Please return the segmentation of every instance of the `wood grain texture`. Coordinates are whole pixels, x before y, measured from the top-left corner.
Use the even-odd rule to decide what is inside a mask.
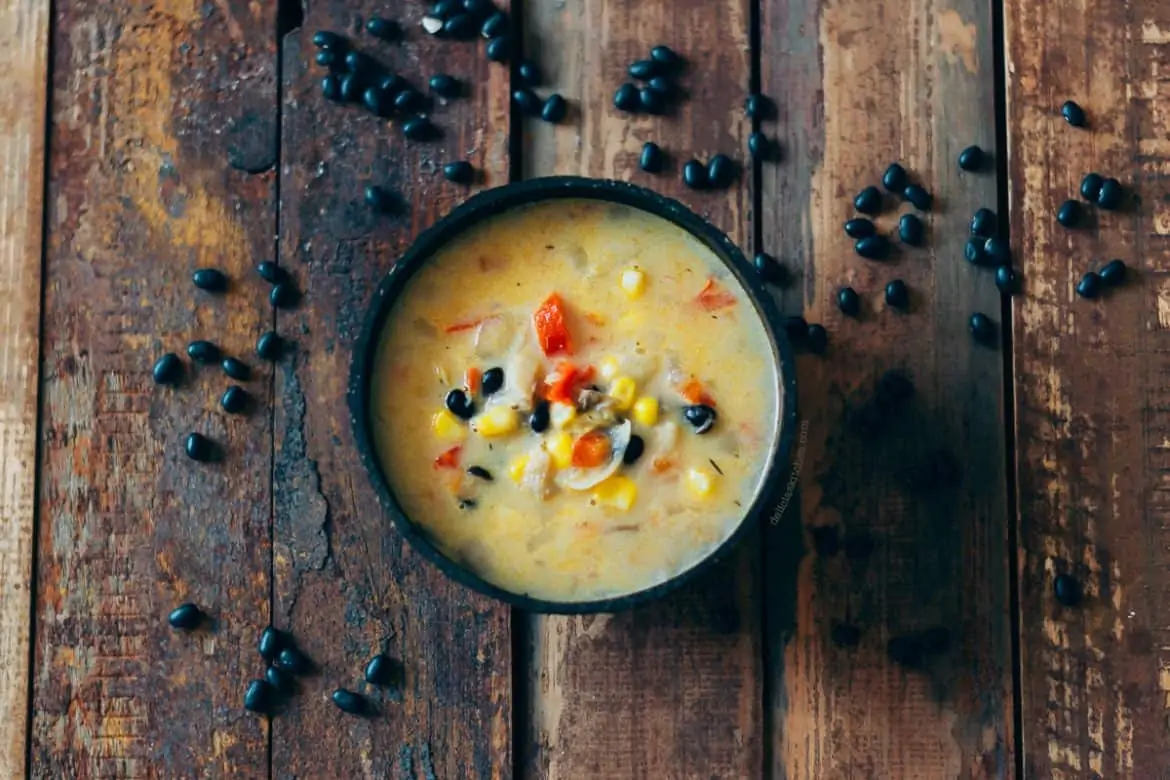
[[[274,778],[506,778],[512,776],[510,611],[451,582],[405,544],[380,506],[355,449],[346,397],[352,349],[376,285],[418,232],[468,196],[468,188],[444,182],[439,167],[450,160],[469,159],[481,173],[478,187],[504,184],[508,175],[508,70],[485,59],[482,41],[463,43],[429,38],[419,27],[423,4],[399,4],[392,12],[408,33],[401,44],[383,44],[361,31],[368,14],[388,11],[384,2],[311,3],[303,29],[286,38],[282,190],[281,261],[305,292],[302,307],[278,316],[279,330],[293,345],[277,377],[275,567],[277,624],[290,630],[319,667],[319,674],[304,681],[301,695],[274,727],[273,770]],[[425,91],[428,77],[443,71],[470,85],[467,97],[438,103],[430,113],[443,138],[429,143],[407,143],[401,133],[401,119],[382,120],[358,108],[328,103],[319,92],[323,71],[312,63],[311,35],[322,28],[350,35],[356,46]],[[406,675],[400,692],[381,692],[362,683],[362,668],[372,655],[384,650],[401,661]],[[368,693],[379,713],[363,720],[341,715],[327,697],[339,685]],[[362,202],[364,186],[372,182],[401,195],[405,207],[399,215],[376,215]]]
[[[1170,160],[1167,69],[1170,64],[1170,6],[1145,0],[1129,5],[1006,2],[1012,234],[1024,267],[1027,293],[1014,309],[1019,509],[1023,753],[1027,778],[1159,778],[1170,777],[1170,621],[1164,615],[1170,580],[1167,568],[1170,495],[1170,201],[1166,197]],[[1120,179],[1132,196],[1126,208],[1112,213],[1094,210],[1088,228],[1069,231],[1055,223],[1054,212],[1064,200],[1077,197],[1080,179],[1089,170]],[[1128,285],[1095,302],[1078,299],[1073,289],[1083,273],[1116,256],[1135,268]],[[1084,583],[1085,603],[1081,609],[1062,608],[1053,597],[1053,579],[1059,573],[1072,573]],[[1072,129],[1058,116],[1061,103],[1076,99],[1088,113],[1089,129]]]
[[[268,615],[271,432],[267,413],[229,418],[217,408],[226,380],[217,366],[188,368],[180,388],[158,388],[151,382],[151,365],[162,352],[182,352],[190,339],[208,338],[246,359],[270,315],[265,289],[249,269],[271,251],[275,212],[272,171],[252,175],[275,162],[276,98],[273,8],[244,0],[109,3],[104,0],[62,0],[56,3],[43,370],[43,449],[40,485],[31,777],[39,778],[123,778],[266,777],[268,728],[241,708],[245,683],[262,672],[254,643]],[[190,430],[202,430],[225,448],[223,462],[198,466],[184,457],[183,439]],[[211,624],[194,633],[173,632],[166,623],[167,612],[184,600],[199,603],[212,617]],[[233,280],[224,296],[203,295],[189,281],[194,268],[221,267]],[[253,391],[268,387],[268,370],[256,365]]]
[[[1014,775],[1012,732],[1002,353],[971,342],[966,321],[975,310],[1000,320],[1000,299],[989,273],[963,262],[968,220],[978,206],[996,207],[996,179],[992,170],[970,175],[957,170],[956,155],[969,144],[995,147],[992,41],[990,8],[972,0],[918,0],[888,4],[763,0],[761,19],[762,85],[779,106],[779,122],[762,128],[780,137],[785,160],[762,167],[763,246],[799,271],[796,286],[780,298],[786,309],[827,326],[831,342],[826,356],[799,358],[800,404],[807,440],[798,453],[799,489],[786,515],[767,527],[767,635],[773,778],[1004,778]],[[885,166],[898,160],[935,196],[924,248],[898,248],[885,263],[860,259],[842,229],[858,190],[879,183]],[[912,378],[918,394],[897,413],[878,415],[879,434],[866,437],[856,421],[872,401],[876,377],[895,367]],[[897,666],[887,655],[888,640],[938,625],[950,630],[950,648],[913,670]],[[850,542],[846,553],[814,555],[810,527],[835,528]],[[903,314],[885,307],[882,288],[899,277],[911,288],[911,310]],[[958,480],[929,489],[920,482],[944,454],[958,465]],[[836,309],[836,291],[847,284],[864,300],[860,320],[846,318]],[[829,635],[837,621],[862,630],[859,648],[835,647]],[[897,241],[897,215],[909,208],[890,196],[878,227]]]
[[[755,540],[749,540],[738,554],[711,575],[649,607],[613,616],[530,618],[531,646],[515,649],[526,654],[529,728],[518,770],[525,777],[571,780],[582,778],[758,778],[762,765],[758,572]],[[685,160],[724,152],[742,163],[749,126],[741,112],[749,80],[749,5],[746,1],[641,3],[624,0],[567,0],[561,3],[528,2],[525,7],[525,54],[539,62],[547,85],[537,93],[561,92],[573,106],[565,122],[556,127],[530,120],[523,127],[524,175],[577,174],[630,180],[682,199],[742,244],[748,239],[750,176],[726,191],[692,192],[683,187],[679,173]],[[689,61],[680,83],[689,97],[666,117],[621,115],[612,105],[613,93],[626,78],[625,67],[660,43],[669,44]],[[671,158],[667,171],[655,177],[641,172],[636,163],[644,141],[657,141]]]
[[[49,0],[0,0],[0,50],[7,52],[6,62],[0,65],[0,711],[7,714],[0,722],[0,777],[24,777],[26,761],[27,712],[35,488],[40,315],[44,193],[45,116],[47,104]]]

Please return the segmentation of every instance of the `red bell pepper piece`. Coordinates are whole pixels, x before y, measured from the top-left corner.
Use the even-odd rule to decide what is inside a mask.
[[[696,300],[705,311],[714,311],[732,306],[737,303],[735,297],[717,284],[713,278],[709,278],[705,285],[696,298]]]
[[[566,307],[558,293],[551,293],[533,314],[533,322],[542,350],[547,357],[561,354],[572,354],[573,348],[566,321]]]
[[[457,445],[447,450],[437,457],[434,462],[434,468],[438,469],[451,468],[449,469],[458,468],[461,450],[461,446]]]

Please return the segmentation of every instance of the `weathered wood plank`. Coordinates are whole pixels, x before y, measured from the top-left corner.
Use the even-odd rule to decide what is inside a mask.
[[[510,610],[451,583],[407,547],[379,506],[354,447],[346,395],[352,348],[374,288],[415,235],[466,197],[468,189],[444,182],[438,168],[445,162],[466,157],[483,173],[478,187],[505,184],[508,176],[508,68],[486,61],[482,41],[463,43],[429,38],[418,25],[426,5],[359,2],[310,4],[303,30],[286,38],[282,188],[281,261],[306,293],[301,308],[278,316],[279,329],[294,345],[278,371],[276,434],[276,621],[291,631],[321,669],[274,727],[273,777],[504,778],[512,776]],[[321,70],[312,64],[312,34],[321,28],[350,34],[357,46],[424,90],[429,76],[444,71],[470,85],[470,95],[435,107],[431,115],[444,134],[440,141],[422,144],[404,141],[400,120],[381,120],[357,108],[332,105],[320,95]],[[367,659],[384,649],[402,661],[406,677],[401,696],[387,696],[365,686],[360,677]],[[342,717],[327,697],[339,685],[369,692],[381,713],[367,720]],[[366,183],[380,184],[400,194],[407,207],[400,216],[375,216],[361,201]],[[408,33],[401,44],[383,44],[361,31],[363,22],[372,12],[393,13]]]
[[[1170,383],[1170,211],[1166,197],[1170,155],[1166,73],[1170,60],[1170,6],[1153,0],[1119,4],[1030,3],[1006,2],[1012,236],[1025,271],[1027,293],[1014,307],[1018,468],[1023,755],[1027,778],[1163,778],[1169,765],[1170,624],[1164,615],[1170,589],[1170,491]],[[1094,211],[1089,227],[1069,232],[1053,218],[1062,201],[1076,197],[1081,177],[1090,170],[1118,178],[1135,197],[1121,212]],[[1128,285],[1094,302],[1078,299],[1073,290],[1081,275],[1116,256],[1137,270]],[[1084,582],[1085,604],[1080,610],[1061,607],[1052,596],[1055,575],[1071,573]],[[1059,106],[1067,99],[1077,100],[1089,114],[1089,128],[1077,130],[1060,120]]]
[[[200,5],[178,0],[143,3],[61,0],[55,7],[43,376],[43,451],[40,488],[31,774],[37,778],[266,777],[267,726],[241,709],[245,683],[262,672],[254,647],[269,610],[271,432],[266,403],[247,417],[228,418],[216,404],[227,382],[217,366],[190,368],[178,389],[154,387],[150,373],[155,357],[202,337],[216,341],[229,353],[247,357],[270,315],[264,289],[249,269],[271,252],[275,212],[272,165],[276,157],[275,22],[273,5],[231,0]],[[188,599],[205,607],[215,623],[194,634],[174,632],[164,622],[169,609]],[[226,449],[224,462],[199,466],[185,458],[182,439],[192,429],[206,432]],[[232,289],[224,296],[202,295],[189,282],[193,268],[217,266],[232,276]],[[266,400],[270,371],[257,365],[249,387]]]
[[[808,438],[798,454],[800,490],[786,516],[767,530],[768,674],[772,717],[771,774],[778,778],[865,778],[1009,777],[1013,769],[1004,426],[1002,411],[1003,357],[999,350],[976,346],[967,334],[967,318],[978,310],[1000,320],[1000,299],[989,273],[963,262],[968,220],[978,206],[997,207],[994,169],[971,175],[957,170],[956,156],[967,144],[995,147],[992,20],[988,6],[971,0],[918,0],[888,4],[763,0],[761,19],[762,84],[779,105],[780,122],[763,126],[781,137],[786,161],[762,168],[763,246],[799,269],[798,284],[782,298],[788,311],[827,325],[832,343],[826,356],[800,358],[800,403]],[[880,180],[884,167],[898,160],[936,196],[924,249],[902,249],[883,264],[860,259],[842,229],[857,191]],[[891,368],[904,369],[916,384],[917,396],[876,436],[867,437],[849,420],[873,394],[876,376]],[[886,655],[889,639],[935,626],[949,629],[950,649],[928,658],[921,671],[901,668]],[[847,539],[873,541],[870,555],[857,543],[843,554],[816,556],[811,536],[800,527],[839,527]],[[938,459],[937,450],[955,459],[960,478],[931,490],[907,483]],[[912,311],[902,315],[884,306],[883,287],[901,277],[911,288]],[[836,291],[848,284],[864,301],[861,320],[846,319],[836,308]],[[837,621],[861,629],[860,647],[848,651],[829,639]],[[896,239],[897,218],[891,197],[878,228]]]
[[[756,545],[750,540],[743,551],[712,575],[653,606],[615,616],[530,618],[531,646],[515,650],[527,654],[530,724],[519,766],[522,776],[554,779],[759,777],[762,764],[758,574]],[[527,3],[524,22],[526,55],[535,59],[546,75],[541,94],[556,90],[574,106],[566,123],[555,127],[534,121],[525,123],[522,158],[525,175],[574,174],[632,180],[686,201],[743,245],[748,239],[750,175],[725,192],[692,192],[680,183],[682,162],[723,152],[742,162],[749,128],[741,110],[749,82],[749,5],[747,1],[638,3],[609,0],[570,0],[562,3]],[[632,117],[615,111],[611,101],[629,63],[645,57],[657,43],[667,43],[688,59],[689,66],[681,81],[689,96],[672,115]],[[637,160],[643,141],[657,141],[672,159],[667,172],[656,177],[638,171]]]
[[[30,608],[33,549],[37,426],[37,390],[39,379],[39,346],[44,188],[45,118],[47,103],[49,14],[49,0],[0,0],[0,50],[7,52],[7,66],[0,71],[0,357],[0,711],[8,714],[0,722],[0,777],[23,777],[26,765],[27,707],[29,671]]]

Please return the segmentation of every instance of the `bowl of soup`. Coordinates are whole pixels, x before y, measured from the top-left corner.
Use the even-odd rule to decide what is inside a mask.
[[[491,596],[531,611],[570,613],[614,611],[658,597],[696,575],[727,552],[768,509],[782,483],[796,423],[794,364],[773,304],[740,251],[722,232],[676,201],[627,183],[559,176],[518,183],[477,194],[422,234],[390,270],[375,294],[354,354],[349,393],[356,443],[382,503],[412,545],[453,579]]]

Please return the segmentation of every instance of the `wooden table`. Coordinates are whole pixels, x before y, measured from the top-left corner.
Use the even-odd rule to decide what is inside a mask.
[[[509,107],[509,69],[485,60],[482,43],[438,42],[419,30],[420,1],[340,0],[298,0],[0,0],[0,713],[0,778],[644,778],[1136,778],[1170,777],[1170,470],[1170,5],[1156,0],[1010,0],[990,5],[969,0],[533,0],[511,11],[523,50],[573,106],[563,125],[519,118]],[[775,253],[794,273],[794,285],[776,295],[784,310],[829,327],[829,353],[800,357],[799,489],[782,518],[767,524],[719,572],[651,607],[610,617],[540,617],[509,610],[450,583],[405,547],[380,510],[355,454],[344,396],[351,346],[374,285],[415,234],[468,195],[437,175],[437,164],[465,156],[483,172],[476,189],[536,175],[573,173],[632,180],[685,200],[750,250]],[[418,80],[440,70],[467,80],[470,94],[435,110],[441,142],[406,144],[394,122],[324,102],[309,40],[316,29],[345,30],[392,67]],[[898,159],[935,195],[927,245],[882,264],[860,260],[841,229],[854,193]],[[242,356],[273,326],[294,348],[247,383],[261,401],[245,419],[217,413],[222,378],[200,371],[179,392],[156,389],[148,375],[155,356],[203,336]],[[254,642],[269,621],[294,633],[320,670],[271,724],[242,710],[243,687],[263,670]],[[680,162],[722,151],[742,159],[750,130],[741,105],[752,87],[772,97],[779,112],[759,128],[780,140],[783,160],[751,166],[729,191],[691,192],[680,184]],[[687,57],[686,100],[668,117],[622,116],[610,106],[625,65],[665,42]],[[1026,281],[1023,295],[1004,304],[986,271],[963,262],[969,217],[979,206],[997,209]],[[380,649],[403,661],[405,682],[372,719],[343,716],[327,699],[335,686],[359,687],[362,664]],[[1068,231],[1053,216],[1089,169],[1118,177],[1133,195],[1130,206]],[[862,436],[851,415],[890,367],[910,374],[918,394],[879,437]],[[911,670],[889,658],[888,641],[934,625],[949,629],[949,647]],[[250,268],[275,258],[306,294],[299,308],[274,314]],[[1092,302],[1073,294],[1081,273],[1115,256],[1137,269],[1128,285]],[[196,469],[181,454],[183,433],[206,429],[231,450],[225,464]],[[164,615],[186,599],[207,607],[215,628],[187,636],[168,629]],[[375,217],[359,201],[369,180],[396,189],[410,205],[401,216]],[[220,299],[195,294],[189,273],[202,265],[226,269],[234,289]],[[404,44],[381,45],[358,31],[377,10],[403,20]],[[961,466],[954,482],[926,490],[907,475],[946,457]],[[1001,325],[1002,349],[974,345],[966,321],[980,310]],[[635,166],[644,140],[669,150],[671,171],[653,178]],[[1051,595],[1058,572],[1084,582],[1084,606],[1065,609]],[[909,314],[886,310],[880,289],[897,276],[913,290]],[[955,156],[970,143],[995,151],[988,171],[961,173]],[[848,542],[840,554],[815,554],[809,529],[836,526]],[[863,317],[844,319],[833,300],[844,283],[863,293]],[[1086,106],[1089,128],[1071,129],[1057,111],[1067,98]],[[831,641],[838,624],[862,630],[856,649]]]

